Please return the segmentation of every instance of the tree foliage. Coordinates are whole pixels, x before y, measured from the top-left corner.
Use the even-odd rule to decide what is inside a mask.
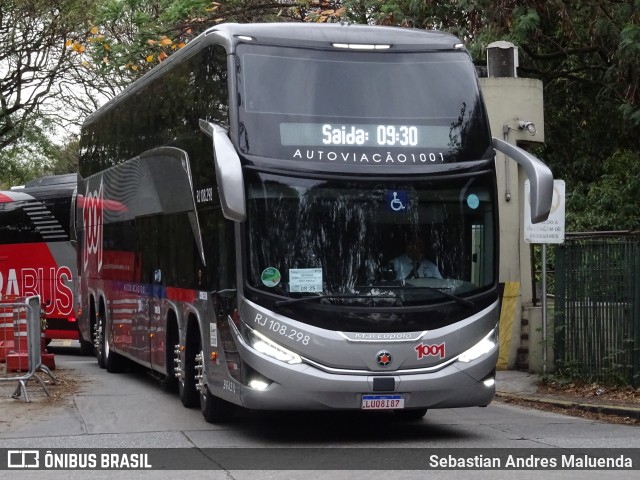
[[[61,82],[69,70],[73,68],[68,61],[68,54],[64,45],[70,33],[75,31],[83,23],[85,13],[89,11],[90,0],[0,0],[0,149],[13,144],[24,135],[30,124],[45,115],[56,117],[57,111],[45,107],[52,105],[47,101],[60,94]]]
[[[603,206],[598,214],[590,215],[584,199],[596,194],[610,204],[622,201],[621,192],[632,192],[634,181],[628,176],[625,185],[610,181],[616,168],[639,159],[632,153],[640,151],[640,137],[637,133],[640,126],[640,0],[617,0],[613,2],[598,0],[458,0],[454,2],[441,2],[430,0],[344,0],[347,18],[360,22],[388,24],[447,30],[464,40],[478,65],[485,65],[486,45],[496,40],[510,40],[519,47],[520,57],[519,75],[541,79],[544,85],[546,145],[537,152],[552,168],[556,177],[566,179],[569,193],[568,208],[575,211],[569,218],[569,228],[593,229],[636,228],[639,220],[630,210],[621,209],[625,214],[608,217]]]
[[[503,37],[511,40],[520,47],[520,75],[542,79],[544,84],[545,104],[546,143],[539,153],[552,167],[557,177],[566,179],[568,190],[569,229],[595,229],[604,230],[634,228],[638,226],[638,217],[620,203],[618,212],[627,212],[622,215],[608,215],[608,205],[624,201],[621,192],[633,192],[635,182],[627,176],[627,185],[610,181],[616,169],[640,159],[634,152],[640,151],[640,138],[637,134],[640,122],[640,0],[621,0],[614,2],[591,0],[572,2],[560,0],[532,0],[520,1],[508,0],[498,2],[476,39],[482,47],[489,41]],[[603,201],[593,203],[595,194]],[[633,205],[633,198],[627,198],[626,202]],[[617,180],[626,180],[622,175]]]
[[[333,3],[302,0],[230,0],[222,2],[207,0],[102,0],[97,8],[88,37],[81,34],[67,45],[81,60],[89,75],[96,81],[101,78],[107,78],[118,87],[125,85],[149,70],[208,28],[223,22],[236,22],[301,21],[306,19],[316,21],[326,21],[337,11],[332,8]]]
[[[571,207],[567,213],[567,220],[572,226],[573,231],[587,231],[596,230],[600,231],[633,229],[640,225],[640,212],[637,201],[640,196],[640,151],[618,150],[608,158],[604,160],[602,167],[603,173],[596,181],[588,185],[580,183],[575,186],[570,198]]]
[[[552,166],[555,176],[567,180],[569,228],[590,229],[635,228],[639,222],[632,209],[619,209],[614,216],[610,207],[635,191],[635,180],[624,172],[634,171],[640,149],[640,21],[640,0],[617,0],[611,3],[600,0],[456,0],[452,2],[433,0],[0,0],[0,60],[1,84],[0,147],[15,143],[38,116],[49,115],[54,120],[78,121],[131,82],[161,62],[207,28],[223,22],[253,22],[286,21],[330,22],[340,21],[446,30],[462,38],[478,65],[484,65],[487,44],[496,40],[510,40],[520,48],[520,75],[541,79],[544,85],[546,143],[537,153]],[[66,109],[48,113],[43,107],[45,98],[63,100]]]
[[[21,137],[10,145],[0,150],[0,189],[7,189],[12,186],[21,185],[30,180],[45,175],[53,175],[73,172],[77,171],[79,142],[76,138],[72,136],[64,139],[63,146],[51,139],[51,122],[45,121],[38,124],[32,123],[26,126]]]

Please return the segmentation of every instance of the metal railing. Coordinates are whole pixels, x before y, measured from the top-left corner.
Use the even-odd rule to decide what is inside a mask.
[[[9,303],[0,303],[0,321],[4,329],[12,328],[11,349],[7,351],[6,359],[8,365],[12,355],[18,355],[20,359],[27,358],[27,372],[16,375],[9,375],[9,367],[5,376],[0,376],[0,382],[16,382],[17,386],[11,397],[18,399],[21,395],[26,403],[30,402],[26,383],[31,379],[37,379],[48,397],[49,393],[46,383],[35,373],[42,370],[51,380],[56,385],[57,380],[48,367],[42,364],[40,306],[40,296],[30,296],[21,301]],[[0,340],[7,344],[8,340],[5,334],[5,339],[0,336]],[[12,320],[9,326],[8,319]],[[18,367],[19,371],[24,369]]]
[[[640,384],[640,239],[637,235],[621,234],[617,236],[609,235],[582,234],[567,238],[565,244],[555,246],[555,298],[554,313],[555,335],[555,366],[571,375],[585,380],[627,384],[636,386]]]

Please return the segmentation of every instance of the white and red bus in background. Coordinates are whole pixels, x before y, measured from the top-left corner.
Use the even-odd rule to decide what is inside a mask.
[[[72,204],[77,180],[77,173],[69,174],[43,177],[7,191],[0,191],[0,301],[5,302],[31,295],[40,295],[43,313],[46,319],[45,338],[50,339],[80,339],[74,308],[74,296],[76,276],[76,252],[70,238]],[[88,350],[91,345],[82,343],[83,350]]]

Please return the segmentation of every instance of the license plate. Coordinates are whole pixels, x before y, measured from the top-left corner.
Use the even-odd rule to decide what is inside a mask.
[[[400,395],[363,395],[362,400],[362,409],[367,410],[383,410],[404,409],[404,397]]]

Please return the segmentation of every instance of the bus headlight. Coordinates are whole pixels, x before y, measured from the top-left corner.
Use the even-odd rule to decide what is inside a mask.
[[[248,328],[246,330],[246,335],[249,345],[257,351],[277,360],[290,364],[297,364],[302,363],[301,357],[297,354],[279,345],[268,338],[266,336],[255,330]]]
[[[497,342],[497,328],[491,331],[488,335],[475,345],[463,353],[458,357],[458,361],[467,363],[472,361],[489,352],[496,346]]]

